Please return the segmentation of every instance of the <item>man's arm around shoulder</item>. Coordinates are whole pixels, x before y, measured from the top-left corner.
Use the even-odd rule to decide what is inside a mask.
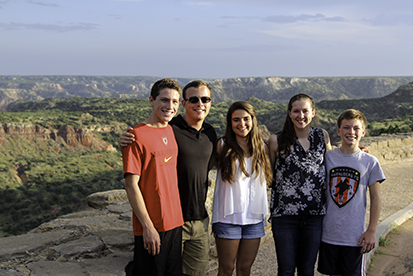
[[[132,127],[128,126],[126,130],[121,134],[119,141],[120,148],[126,147],[134,141],[135,141],[135,137],[134,134],[130,133],[130,130],[134,129]]]

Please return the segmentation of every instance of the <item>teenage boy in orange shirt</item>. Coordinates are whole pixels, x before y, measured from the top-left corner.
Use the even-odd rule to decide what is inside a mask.
[[[174,80],[167,78],[158,81],[153,85],[149,99],[152,106],[152,113],[145,121],[135,126],[131,131],[136,137],[135,141],[122,149],[125,183],[125,187],[130,204],[133,210],[133,227],[135,239],[134,257],[132,275],[173,275],[180,276],[182,272],[181,256],[182,240],[182,230],[183,220],[178,187],[176,167],[177,163],[178,149],[172,127],[167,124],[175,115],[178,109],[181,95],[181,89],[178,83]]]

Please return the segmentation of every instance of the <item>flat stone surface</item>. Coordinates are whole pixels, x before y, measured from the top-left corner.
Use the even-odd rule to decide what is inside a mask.
[[[132,227],[131,225],[129,229],[105,229],[91,233],[94,235],[100,237],[100,238],[104,243],[104,244],[108,246],[124,248],[125,247],[130,247],[134,245],[134,239]]]
[[[79,276],[84,275],[88,275],[80,265],[76,262],[68,262],[46,261],[38,261],[40,262],[35,262],[27,264],[27,266],[31,271],[30,276],[72,276],[76,275]]]
[[[84,270],[89,274],[86,275],[97,276],[124,276],[125,274],[124,270],[125,266],[129,263],[129,261],[133,260],[133,252],[121,252],[112,254],[102,258],[94,259],[83,259],[80,264]]]
[[[97,231],[101,229],[115,228],[115,229],[120,227],[121,222],[125,222],[119,219],[119,215],[108,215],[106,216],[97,216],[77,218],[71,219],[64,222],[64,228],[69,229],[79,229],[79,228],[88,233]]]
[[[0,276],[25,276],[24,273],[16,271],[17,270],[6,270],[0,269]]]
[[[123,220],[124,221],[132,221],[132,215],[133,215],[132,211],[128,211],[130,212],[126,212],[119,215],[119,219]]]
[[[34,262],[27,265],[31,272],[30,276],[72,276],[76,275],[101,276],[124,276],[125,274],[124,269],[128,262],[133,259],[133,252],[118,252],[101,258],[91,259],[85,259],[77,261],[60,262],[54,261],[44,261]],[[0,276],[6,275],[15,276],[21,276],[25,274],[0,274]]]
[[[16,255],[26,254],[26,252],[34,252],[40,250],[44,248],[48,245],[58,244],[69,238],[73,231],[67,230],[56,230],[56,231],[40,233],[32,234],[28,234],[16,236],[6,237],[0,239],[0,258]]]
[[[90,208],[90,209],[85,210],[61,216],[60,217],[48,222],[46,222],[37,227],[27,233],[35,233],[46,232],[61,228],[61,229],[66,228],[67,230],[66,226],[74,219],[78,219],[81,221],[91,217],[105,217],[109,214],[107,210],[98,210]],[[73,226],[72,225],[72,229],[77,227]]]
[[[123,214],[121,213],[131,212],[132,209],[128,201],[127,202],[120,204],[113,205],[109,205],[105,208],[108,210],[112,213]]]
[[[50,248],[54,250],[65,257],[78,256],[85,253],[90,253],[97,252],[103,250],[105,246],[100,239],[94,236],[87,236],[70,242],[64,243]]]

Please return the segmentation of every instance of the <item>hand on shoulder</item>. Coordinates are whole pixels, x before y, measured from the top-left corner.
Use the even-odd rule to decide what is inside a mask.
[[[218,156],[222,151],[223,147],[225,143],[224,140],[224,138],[219,138],[217,141],[216,149]]]
[[[276,134],[272,134],[268,140],[268,146],[270,149],[270,151],[277,150],[278,146],[278,139]]]
[[[274,166],[276,157],[278,153],[278,139],[276,134],[272,134],[269,139],[268,141],[269,153],[270,161],[272,169]]]
[[[331,150],[332,148],[329,135],[327,131],[324,129],[322,129],[325,141],[326,147],[327,150]]]
[[[121,134],[119,142],[121,148],[125,147],[132,143],[134,140],[135,142],[135,135],[129,132],[129,131],[133,129],[132,127],[128,126],[126,130]]]

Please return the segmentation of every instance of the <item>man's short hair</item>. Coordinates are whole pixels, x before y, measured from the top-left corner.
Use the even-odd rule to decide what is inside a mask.
[[[202,80],[196,80],[189,82],[183,89],[183,94],[182,92],[183,99],[186,99],[186,90],[193,87],[194,88],[198,88],[204,86],[206,86],[210,92],[210,97],[212,93],[212,90],[209,84]]]
[[[168,88],[176,90],[179,94],[180,98],[182,94],[182,90],[181,87],[177,81],[170,78],[165,78],[160,80],[159,80],[153,84],[152,88],[151,89],[151,97],[155,100],[158,95],[159,95],[161,89]]]
[[[343,120],[345,119],[348,120],[360,120],[360,121],[362,124],[363,128],[366,128],[367,123],[367,119],[366,118],[361,111],[353,109],[348,109],[341,113],[337,120],[337,124],[338,128],[340,128]]]

